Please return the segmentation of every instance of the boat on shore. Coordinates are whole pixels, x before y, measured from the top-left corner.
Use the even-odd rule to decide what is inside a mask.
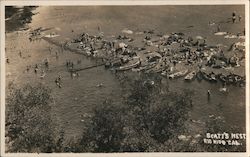
[[[237,85],[241,86],[241,84],[244,84],[244,77],[234,74],[230,74],[226,76],[227,75],[219,74],[217,76],[220,81],[224,83]]]
[[[106,60],[105,67],[106,68],[117,67],[122,65],[121,60],[118,58],[113,60],[107,61]]]
[[[47,34],[49,35],[44,35],[44,37],[48,38],[52,38],[60,36],[61,35],[55,34]]]
[[[244,78],[240,76],[235,74],[231,74],[227,76],[228,78],[228,82],[232,84],[236,84],[240,83],[243,79]]]
[[[194,79],[196,75],[196,71],[193,71],[189,73],[185,76],[184,80],[185,79],[186,81],[190,81]]]
[[[227,77],[226,76],[222,74],[219,74],[217,75],[219,80],[224,83],[228,82],[227,81]]]
[[[139,58],[137,57],[135,58],[132,59],[134,60],[129,61],[128,64],[127,64],[123,66],[121,66],[115,69],[117,71],[124,71],[129,70],[138,66],[141,62]]]
[[[177,72],[169,75],[168,78],[171,79],[177,78],[185,76],[188,72],[188,70],[183,70],[178,72]]]
[[[208,74],[207,74],[204,72],[202,72],[203,76],[203,79],[210,82],[217,82],[216,75],[212,72]]]
[[[157,64],[156,62],[152,62],[147,64],[141,65],[141,66],[136,68],[132,68],[132,71],[137,72],[149,70],[155,67]]]
[[[146,73],[160,73],[164,70],[165,70],[166,67],[162,66],[158,64],[156,65],[152,68],[149,69],[144,72]]]

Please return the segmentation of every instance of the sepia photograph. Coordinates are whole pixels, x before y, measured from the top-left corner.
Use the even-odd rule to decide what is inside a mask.
[[[238,152],[245,153],[247,149],[247,113],[249,109],[246,105],[247,79],[246,73],[247,63],[246,34],[246,23],[249,17],[246,13],[246,7],[245,3],[240,4],[178,5],[111,5],[62,5],[25,5],[21,4],[4,6],[4,32],[0,32],[4,39],[4,57],[1,61],[1,67],[4,63],[4,74],[5,84],[0,86],[5,90],[4,119],[4,139],[2,139],[5,153],[93,153],[172,152]]]

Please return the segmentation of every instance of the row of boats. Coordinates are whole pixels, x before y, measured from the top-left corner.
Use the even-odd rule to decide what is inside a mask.
[[[155,73],[159,73],[163,76],[169,79],[175,79],[179,78],[184,77],[184,80],[189,81],[196,79],[199,81],[205,80],[206,81],[214,83],[219,82],[225,83],[228,84],[232,84],[242,86],[244,86],[245,82],[245,77],[230,73],[229,75],[225,75],[221,73],[217,74],[213,72],[208,73],[204,71],[200,70],[196,70],[190,71],[187,69],[175,72],[170,72],[167,66],[159,66],[158,62],[149,62],[145,63],[141,61],[139,57],[133,57],[133,59],[128,62],[129,63],[123,65],[117,64],[117,66],[114,65],[120,61],[118,61],[111,63],[105,65],[107,68],[112,67],[113,70],[118,71],[122,71],[131,70],[135,72]]]
[[[190,81],[196,79],[199,81],[205,80],[213,83],[221,82],[224,84],[231,84],[235,85],[244,86],[245,84],[245,77],[244,77],[234,74],[225,75],[221,73],[217,74],[213,73],[214,72],[207,73],[203,71],[199,70],[198,72],[194,71],[189,72],[188,70],[184,70],[168,75],[169,80],[170,79],[173,79],[183,77],[186,81]],[[165,74],[164,76],[166,76]]]

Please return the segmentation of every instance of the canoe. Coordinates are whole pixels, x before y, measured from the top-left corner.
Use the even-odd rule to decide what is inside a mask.
[[[184,76],[188,73],[188,70],[182,70],[184,71],[180,71],[169,75],[170,80],[171,79],[178,78]]]
[[[189,73],[185,78],[186,81],[190,81],[194,79],[196,75],[196,71],[193,71]]]
[[[206,72],[202,72],[203,76],[203,79],[207,81],[213,82],[217,82],[216,75],[211,73],[209,74],[204,73]]]
[[[242,79],[242,77],[238,75],[234,75],[236,76],[234,78],[236,83],[240,82]]]
[[[229,83],[233,83],[236,84],[242,81],[243,79],[241,76],[233,74],[227,76],[228,80]]]
[[[141,62],[139,58],[135,58],[137,59],[134,58],[133,60],[129,61],[128,64],[124,65],[125,66],[121,66],[117,68],[116,67],[116,71],[122,71],[129,70],[138,66],[140,63]]]
[[[225,32],[218,32],[214,33],[214,35],[227,35],[229,33]]]
[[[120,65],[122,64],[120,59],[116,59],[110,62],[112,67],[118,66],[122,66]]]
[[[161,73],[164,69],[165,71],[165,66],[163,66],[155,65],[154,67],[149,69],[144,72],[149,73]]]
[[[209,75],[212,80],[212,81],[217,82],[216,75],[211,73]]]
[[[156,66],[156,62],[152,62],[144,65],[139,66],[141,67],[136,68],[132,68],[132,71],[137,72],[144,71],[154,68]]]
[[[53,34],[47,34],[49,35],[45,35],[44,37],[51,38],[57,37],[61,35]]]
[[[142,68],[141,71],[145,71],[153,68],[158,64],[156,62],[152,62],[150,63],[149,64],[149,65]]]
[[[218,77],[219,79],[219,80],[223,82],[227,82],[227,79],[225,75],[221,74],[220,73]]]

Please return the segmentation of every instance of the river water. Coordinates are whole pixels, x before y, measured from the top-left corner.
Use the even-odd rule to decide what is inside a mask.
[[[7,72],[12,74],[6,78],[7,83],[13,80],[18,83],[34,83],[41,82],[51,87],[54,100],[53,115],[57,120],[60,127],[64,128],[67,136],[72,137],[80,135],[86,119],[93,109],[102,103],[105,99],[110,98],[117,100],[121,97],[121,89],[118,81],[112,73],[102,67],[99,67],[80,72],[80,77],[72,80],[69,74],[65,69],[65,61],[70,59],[75,62],[80,59],[82,67],[96,64],[96,62],[84,56],[65,51],[62,53],[59,48],[43,40],[32,42],[28,41],[28,32],[23,32],[19,33],[13,32],[6,35],[6,56],[10,58],[11,64],[7,65]],[[119,6],[115,7],[110,6],[102,7],[98,6],[80,7],[67,7],[59,6],[55,7],[40,7],[36,9],[39,14],[33,16],[32,23],[28,25],[33,29],[38,27],[53,28],[50,32],[56,32],[61,36],[52,40],[60,42],[71,39],[84,31],[93,34],[97,34],[99,28],[103,31],[105,36],[116,35],[120,33],[122,29],[127,28],[140,31],[147,29],[154,29],[158,31],[167,33],[180,31],[192,36],[200,35],[206,36],[209,44],[223,44],[228,46],[234,42],[233,40],[226,40],[222,37],[213,35],[213,28],[208,26],[208,21],[227,21],[233,11],[235,11],[244,17],[244,10],[242,6],[159,6],[123,7]],[[205,81],[199,82],[195,81],[191,82],[186,82],[182,78],[169,81],[170,90],[180,91],[187,89],[194,91],[193,101],[194,105],[191,114],[192,119],[204,122],[211,115],[220,116],[224,117],[228,125],[237,125],[245,129],[245,88],[232,86],[228,86],[230,92],[226,94],[219,92],[220,84],[213,84]],[[41,79],[32,72],[25,72],[26,66],[41,63],[47,57],[50,61],[50,69],[45,78]],[[222,24],[221,28],[234,33],[236,33],[244,29],[244,21],[240,24],[236,24],[231,27]],[[63,87],[60,89],[55,85],[54,80],[59,74],[63,77]],[[234,70],[244,75],[244,63],[241,68]],[[207,99],[207,89],[211,90],[211,98],[209,102]],[[18,51],[22,51],[22,58],[18,57]],[[54,57],[57,50],[59,54],[59,58]],[[101,88],[96,86],[101,83],[105,86]],[[52,47],[52,55],[49,51],[48,47]]]

